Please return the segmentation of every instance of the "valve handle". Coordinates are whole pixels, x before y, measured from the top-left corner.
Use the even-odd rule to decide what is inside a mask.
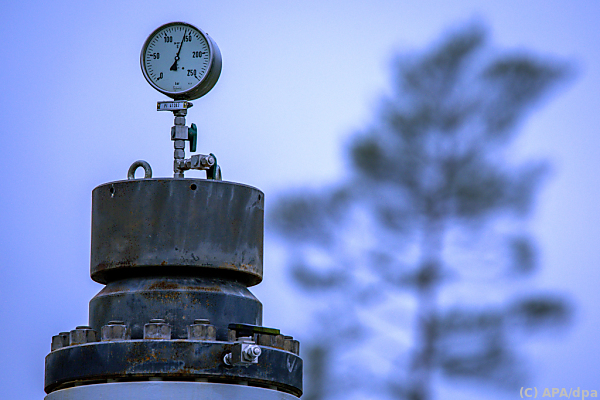
[[[222,176],[220,166],[218,165],[216,156],[212,153],[209,155],[213,157],[215,161],[213,165],[208,169],[207,170],[207,179],[218,180],[222,180]]]
[[[196,124],[192,123],[190,127],[188,129],[188,138],[189,142],[190,152],[194,152],[196,151],[197,143],[197,128]]]

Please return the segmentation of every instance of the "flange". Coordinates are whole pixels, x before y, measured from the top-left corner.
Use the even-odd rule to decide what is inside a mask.
[[[302,394],[302,361],[300,357],[290,352],[262,345],[259,363],[236,366],[228,366],[224,361],[225,356],[231,352],[236,343],[229,342],[182,340],[126,340],[119,341],[94,342],[61,348],[50,353],[46,358],[45,392],[49,393],[55,390],[79,384],[87,384],[117,380],[123,381],[150,380],[154,377],[159,377],[163,380],[172,380],[193,381],[197,379],[205,379],[215,382],[234,382],[245,381],[252,385],[273,388],[299,396]]]

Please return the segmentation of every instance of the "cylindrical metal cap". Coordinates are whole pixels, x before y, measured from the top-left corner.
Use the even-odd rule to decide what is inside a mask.
[[[264,194],[258,189],[245,185],[221,181],[198,179],[138,179],[108,183],[94,188],[92,196],[92,221],[91,276],[95,282],[105,283],[125,277],[151,273],[163,275],[190,274],[200,276],[214,276],[237,280],[249,286],[260,283],[262,275],[264,216]]]

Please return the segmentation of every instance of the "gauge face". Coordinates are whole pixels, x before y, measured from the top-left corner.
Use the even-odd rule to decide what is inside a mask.
[[[216,43],[205,33],[192,25],[182,22],[173,22],[164,25],[155,30],[147,39],[142,49],[140,60],[143,73],[147,81],[158,91],[176,100],[190,100],[198,98],[210,91],[217,81],[221,70],[221,55]]]

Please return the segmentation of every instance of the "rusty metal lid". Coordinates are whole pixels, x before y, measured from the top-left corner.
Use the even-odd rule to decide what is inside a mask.
[[[92,195],[92,221],[91,276],[95,282],[105,283],[128,276],[145,275],[181,275],[214,276],[237,280],[249,286],[262,282],[263,264],[264,194],[259,190],[250,186],[229,182],[200,179],[181,179],[161,178],[157,179],[137,179],[107,183],[94,188]]]

